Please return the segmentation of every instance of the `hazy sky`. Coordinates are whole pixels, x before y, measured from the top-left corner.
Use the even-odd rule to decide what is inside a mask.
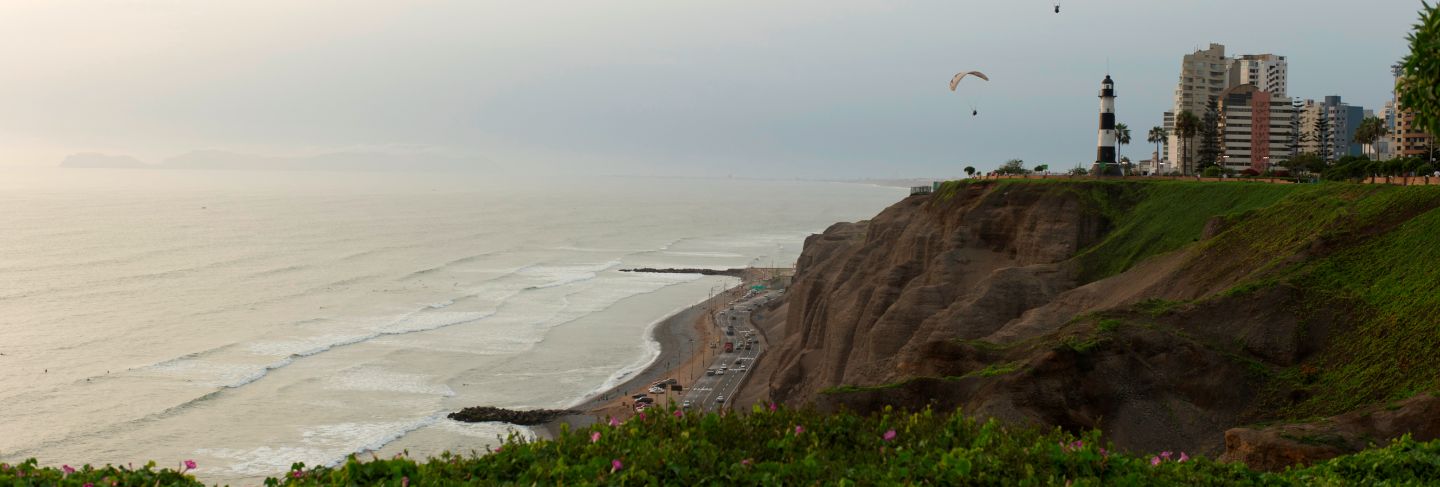
[[[1275,53],[1290,57],[1290,95],[1314,98],[1335,94],[1373,109],[1389,98],[1389,66],[1406,53],[1405,37],[1421,4],[1416,0],[1062,0],[1062,14],[1052,14],[1052,0],[847,1],[843,0],[724,1],[158,0],[4,0],[0,10],[0,165],[54,165],[68,153],[85,151],[130,154],[152,162],[200,148],[292,156],[353,149],[418,150],[487,157],[493,165],[592,173],[876,177],[953,175],[966,164],[988,169],[1011,157],[1067,167],[1094,159],[1098,85],[1108,66],[1117,83],[1119,121],[1130,124],[1137,140],[1124,154],[1148,157],[1144,134],[1170,105],[1181,56],[1213,41],[1225,44],[1230,53]],[[983,69],[992,83],[966,83],[960,95],[947,91],[952,73]]]

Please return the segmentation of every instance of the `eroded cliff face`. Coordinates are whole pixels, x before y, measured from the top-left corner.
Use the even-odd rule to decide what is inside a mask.
[[[780,372],[773,378],[772,395],[783,402],[815,397],[821,390],[838,385],[883,383],[895,378],[926,375],[935,369],[922,352],[929,343],[958,338],[984,338],[1031,309],[1044,305],[1075,285],[1074,272],[1061,263],[1102,236],[1106,222],[1075,194],[1055,191],[990,191],[989,186],[973,185],[944,202],[927,198],[908,198],[866,222],[839,224],[807,240],[788,299],[790,304]]]
[[[1303,403],[1313,391],[1275,377],[1300,368],[1359,322],[1357,305],[1310,288],[1271,279],[1302,263],[1374,237],[1440,205],[1440,198],[1424,199],[1407,214],[1362,223],[1338,217],[1268,236],[1253,211],[1300,190],[1210,202],[1215,214],[1185,213],[1192,221],[1151,235],[1135,229],[1137,208],[1154,202],[1140,196],[1170,189],[1110,183],[1018,184],[951,184],[935,195],[909,197],[866,222],[838,224],[808,239],[785,303],[788,309],[782,342],[769,355],[776,363],[765,384],[769,397],[782,402],[869,411],[886,406],[960,408],[971,414],[1074,429],[1100,428],[1121,447],[1142,451],[1180,450],[1217,456],[1224,451],[1226,429],[1279,417],[1278,409]],[[1095,277],[1096,249],[1130,251],[1124,271]]]

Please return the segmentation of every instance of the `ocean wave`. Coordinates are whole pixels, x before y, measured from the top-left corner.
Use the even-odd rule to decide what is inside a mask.
[[[412,272],[398,279],[401,281],[408,280],[420,277],[451,267],[478,261],[502,253],[506,251],[492,251],[459,258],[431,267]]]

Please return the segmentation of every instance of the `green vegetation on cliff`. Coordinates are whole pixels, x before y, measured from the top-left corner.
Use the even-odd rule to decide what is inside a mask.
[[[1053,430],[1005,426],[996,422],[979,422],[959,415],[885,412],[864,417],[846,413],[830,415],[783,409],[773,411],[757,408],[749,415],[682,415],[665,409],[622,423],[602,424],[563,433],[556,441],[527,441],[513,435],[491,455],[475,456],[446,455],[418,461],[407,458],[351,460],[334,467],[310,467],[297,463],[288,474],[267,480],[268,485],[318,486],[541,485],[894,485],[915,484],[970,485],[1304,485],[1420,484],[1440,476],[1440,443],[1418,443],[1405,439],[1385,448],[1331,460],[1311,467],[1279,473],[1256,472],[1238,464],[1222,464],[1177,452],[1115,453],[1093,432],[1077,436]],[[0,466],[0,485],[201,485],[182,471],[120,468],[42,469],[31,462],[16,466]]]
[[[1440,187],[1334,183],[1310,184],[1275,184],[1240,182],[1043,180],[1005,180],[997,182],[955,182],[942,185],[941,195],[976,194],[980,187],[1066,192],[1076,195],[1086,210],[1103,216],[1109,227],[1100,241],[1079,251],[1071,260],[1084,283],[1122,274],[1148,258],[1182,249],[1189,254],[1175,278],[1190,286],[1227,285],[1229,289],[1210,296],[1198,296],[1198,301],[1228,299],[1243,303],[1247,295],[1276,286],[1293,287],[1303,297],[1300,303],[1272,303],[1305,322],[1339,322],[1337,332],[1300,357],[1301,363],[1272,371],[1256,415],[1293,420],[1340,414],[1367,405],[1409,397],[1419,392],[1440,390],[1440,337],[1436,320],[1440,310],[1440,226]],[[1130,310],[1153,317],[1184,310],[1188,303],[1149,298]]]

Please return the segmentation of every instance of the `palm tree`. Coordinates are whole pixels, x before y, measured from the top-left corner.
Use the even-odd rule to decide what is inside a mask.
[[[1163,143],[1168,135],[1164,128],[1157,126],[1149,130],[1147,137],[1147,141],[1156,145],[1155,159],[1154,163],[1155,171],[1158,173],[1160,169],[1160,161],[1162,158],[1160,144]]]
[[[1115,126],[1116,140],[1118,148],[1123,150],[1123,146],[1131,143],[1131,132],[1127,125],[1123,123],[1117,123]],[[1123,169],[1121,174],[1124,174]]]
[[[972,166],[965,166],[964,171],[967,175],[967,177],[973,177],[976,171],[976,169]]]
[[[1371,159],[1378,159],[1378,155],[1374,144],[1382,137],[1388,134],[1383,121],[1375,117],[1367,117],[1360,122],[1354,136],[1354,140],[1370,148],[1371,152],[1376,155]]]
[[[1182,169],[1182,173],[1187,175],[1193,172],[1190,166],[1191,161],[1189,150],[1192,139],[1196,136],[1200,125],[1200,119],[1188,110],[1184,110],[1176,116],[1175,127],[1178,136],[1182,142],[1182,154],[1183,158]]]

